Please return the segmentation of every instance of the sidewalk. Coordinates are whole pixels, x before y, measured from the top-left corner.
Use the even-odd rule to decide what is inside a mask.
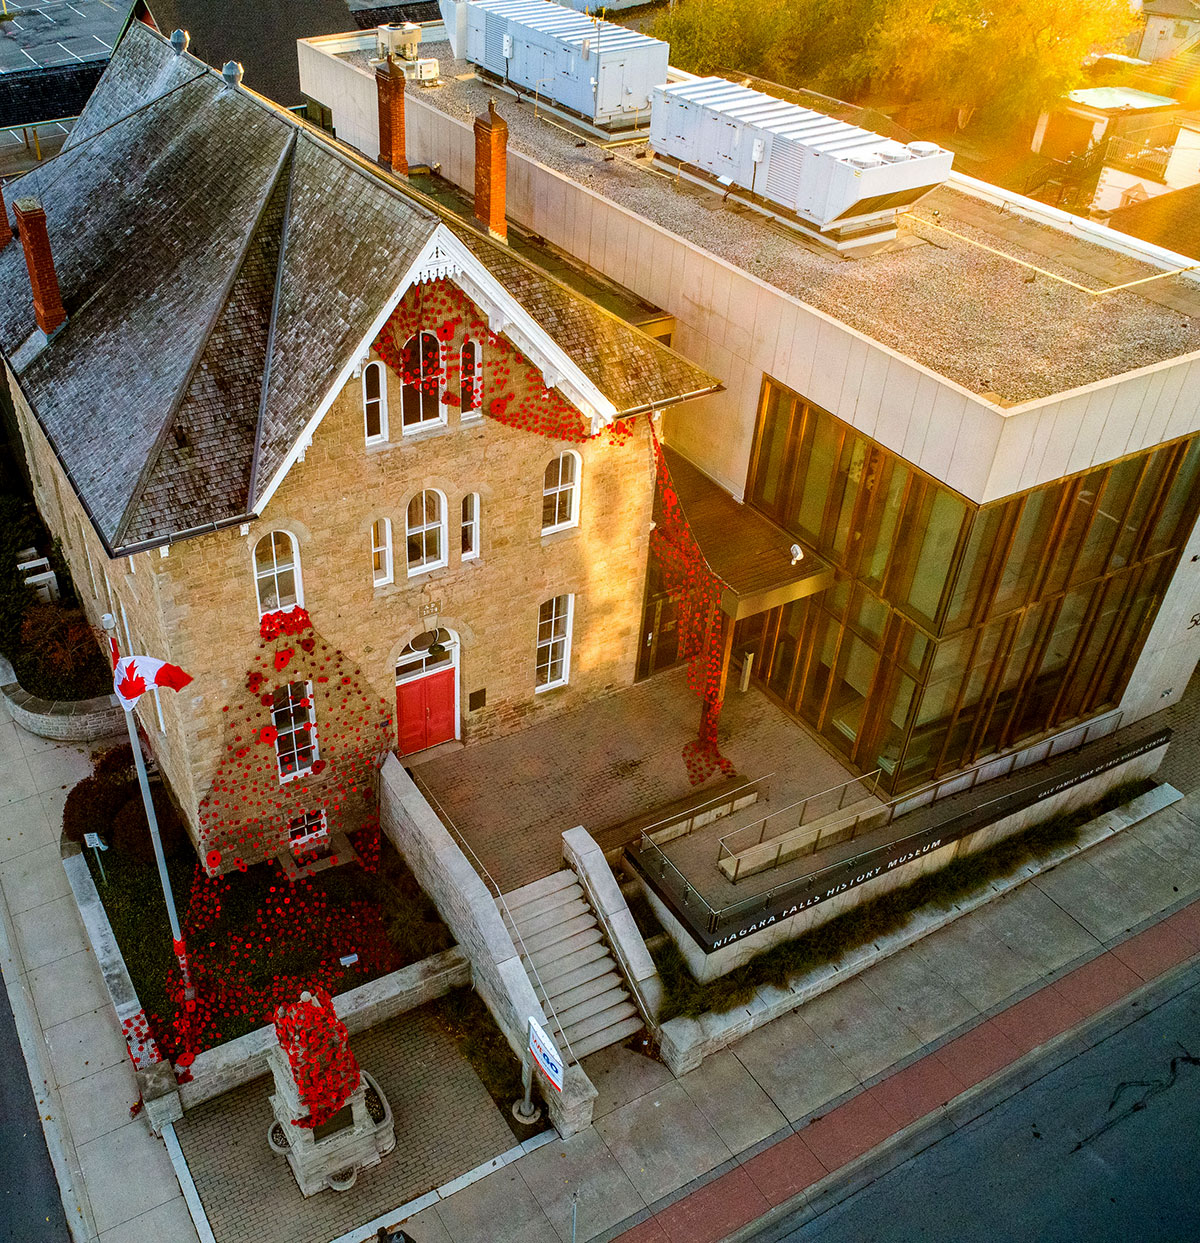
[[[757,1032],[678,1081],[659,1063],[617,1047],[584,1062],[600,1093],[590,1129],[527,1154],[412,1217],[405,1226],[418,1243],[554,1243],[569,1240],[572,1194],[578,1193],[578,1242],[626,1237],[633,1243],[703,1243],[719,1239],[845,1165],[926,1113],[945,1113],[946,1102],[1200,951],[1200,789],[1180,802],[1048,872]],[[88,749],[34,739],[17,728],[0,709],[0,962],[75,1239],[110,1243],[198,1243],[166,1146],[128,1113],[138,1094],[125,1049],[68,889],[57,847],[64,792],[90,769]]]
[[[67,883],[58,847],[66,791],[91,770],[89,747],[43,741],[15,726],[0,702],[0,964],[70,1227],[77,1242],[96,1239],[109,1243],[198,1243],[164,1143],[150,1134],[143,1118],[131,1120],[129,1111],[139,1094],[123,1038]]]
[[[571,1196],[577,1192],[578,1239],[632,1243],[714,1243],[846,1166],[922,1117],[949,1128],[957,1120],[946,1106],[956,1098],[1200,952],[1200,799],[1199,792],[1074,858],[758,1031],[677,1081],[658,1063],[617,1047],[584,1061],[599,1091],[594,1125],[574,1138],[549,1144],[405,1223],[418,1243],[553,1243],[570,1239]]]

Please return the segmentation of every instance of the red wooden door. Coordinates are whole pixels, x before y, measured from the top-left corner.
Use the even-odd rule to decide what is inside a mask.
[[[455,685],[456,669],[443,670],[421,679],[421,685],[426,689],[426,711],[427,731],[426,746],[430,747],[456,738],[455,703]]]
[[[401,755],[408,755],[456,737],[455,688],[456,669],[442,670],[422,678],[399,684],[397,688],[397,722],[399,751]]]

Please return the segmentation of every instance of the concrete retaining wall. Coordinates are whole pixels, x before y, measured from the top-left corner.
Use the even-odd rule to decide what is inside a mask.
[[[785,919],[755,931],[708,954],[645,883],[641,884],[658,918],[682,952],[695,979],[705,983],[731,971],[778,943],[796,938],[852,908],[912,882],[923,875],[940,870],[955,859],[989,847],[1028,828],[1093,803],[1118,786],[1150,777],[1158,768],[1166,751],[1166,743],[937,849],[932,850],[877,877]]]
[[[185,1110],[267,1073],[266,1053],[277,1042],[271,1024],[197,1055],[191,1069],[191,1081],[180,1085],[150,1035],[147,1021],[87,863],[78,845],[70,842],[63,847],[63,865],[133,1061],[151,1129],[157,1134],[165,1123],[181,1119]],[[335,996],[335,1010],[353,1035],[472,982],[469,961],[457,946]]]
[[[457,946],[335,996],[334,1009],[351,1034],[363,1031],[470,983],[470,962]],[[190,1108],[268,1073],[267,1052],[277,1044],[273,1025],[268,1025],[198,1055],[191,1068],[192,1080],[179,1088],[183,1108]]]
[[[563,833],[563,857],[568,867],[576,873],[628,985],[632,990],[643,1018],[650,1027],[656,1024],[663,998],[663,986],[654,963],[603,852],[584,827],[577,827]]]
[[[669,1020],[660,1027],[660,1054],[674,1074],[681,1075],[698,1067],[706,1057],[730,1045],[757,1028],[790,1011],[1048,869],[1183,798],[1182,793],[1165,784],[1084,825],[1076,842],[1057,848],[1009,876],[994,881],[980,893],[967,897],[947,910],[929,907],[916,911],[903,928],[841,957],[835,965],[828,963],[790,981],[787,987],[761,986],[749,1002],[724,1013],[706,1013],[695,1019],[682,1017]],[[992,832],[995,825],[980,833]]]
[[[114,694],[78,701],[47,701],[31,694],[14,682],[0,687],[0,692],[12,717],[22,728],[35,735],[60,741],[90,741],[125,731],[123,712]]]
[[[472,966],[472,981],[519,1059],[526,1058],[527,1021],[531,1016],[544,1027],[550,1027],[490,892],[394,755],[389,755],[380,773],[380,825],[433,902]],[[562,1093],[545,1092],[550,1116],[564,1138],[590,1125],[596,1090],[580,1066],[568,1066]]]

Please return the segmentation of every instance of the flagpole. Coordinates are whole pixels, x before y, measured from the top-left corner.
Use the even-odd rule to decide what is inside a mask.
[[[124,713],[139,784],[167,909],[173,940],[173,947],[179,963],[184,990],[185,1003],[194,1001],[195,991],[191,981],[190,970],[162,845],[144,759],[132,709],[126,706]],[[107,612],[100,620],[109,640],[114,668],[118,658],[115,617]]]

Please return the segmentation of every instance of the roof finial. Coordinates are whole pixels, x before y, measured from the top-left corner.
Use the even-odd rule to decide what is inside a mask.
[[[224,66],[222,70],[222,75],[225,85],[231,88],[237,88],[241,84],[243,76],[243,68],[242,63],[230,60]]]
[[[183,29],[175,29],[170,37],[170,42],[176,54],[180,55],[187,51],[190,41],[190,36],[189,32]]]

